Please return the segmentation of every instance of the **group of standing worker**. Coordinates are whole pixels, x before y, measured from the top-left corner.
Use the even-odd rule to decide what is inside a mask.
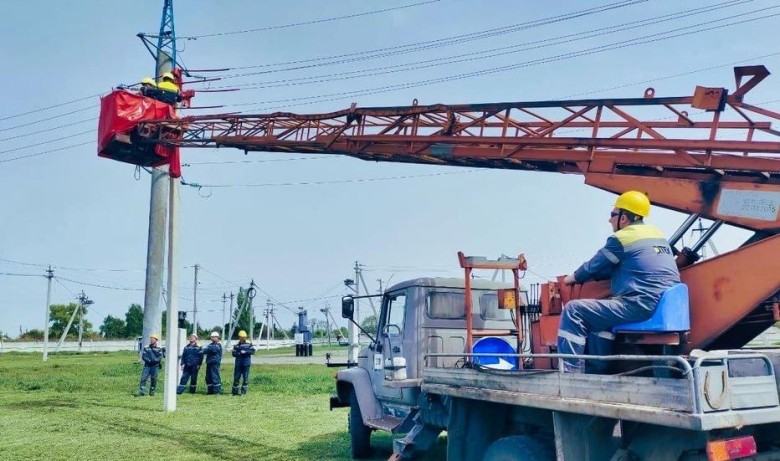
[[[205,357],[207,394],[212,395],[222,395],[222,385],[220,373],[223,351],[220,341],[220,334],[215,331],[210,334],[211,343],[202,348],[198,343],[198,337],[195,333],[190,335],[188,344],[183,348],[181,359],[181,366],[182,374],[177,390],[177,394],[183,394],[189,382],[189,393],[196,394],[198,373]],[[232,395],[246,395],[248,388],[249,371],[251,366],[251,356],[255,354],[255,349],[247,339],[247,333],[242,330],[238,333],[239,341],[232,349],[232,355],[235,359],[235,364]],[[146,395],[146,380],[151,380],[149,391],[150,397],[155,394],[158,374],[165,351],[157,345],[159,338],[157,334],[151,334],[150,339],[150,344],[143,348],[141,356],[144,364],[139,385],[138,396]]]

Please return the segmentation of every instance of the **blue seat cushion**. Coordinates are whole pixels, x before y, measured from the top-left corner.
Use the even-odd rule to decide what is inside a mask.
[[[664,291],[653,314],[649,319],[639,322],[618,325],[612,328],[612,333],[625,332],[680,332],[690,330],[690,315],[688,289],[687,285],[681,283],[671,287]]]

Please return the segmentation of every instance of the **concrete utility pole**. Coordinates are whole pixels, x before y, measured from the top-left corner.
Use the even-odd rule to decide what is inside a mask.
[[[325,315],[326,335],[327,333],[328,344],[330,347],[331,343],[331,333],[329,317],[329,312],[330,308],[327,306],[323,308],[319,310]]]
[[[369,293],[367,284],[366,284],[362,274],[362,266],[356,262],[356,280],[359,280],[363,287],[364,295],[368,296],[372,295]],[[374,315],[378,317],[378,313],[374,304],[373,299],[369,296],[368,301]],[[358,294],[359,296],[359,291]]]
[[[359,352],[359,330],[357,326],[360,321],[360,316],[359,299],[354,299],[353,321],[348,323],[348,339],[349,343],[348,350],[348,362],[357,363]],[[346,287],[353,291],[356,296],[360,295],[359,286],[360,288],[361,271],[361,267],[358,261],[355,261],[355,279],[345,279],[344,283]]]
[[[227,295],[223,291],[222,300],[222,312],[221,333],[224,338],[225,322],[225,314]]]
[[[48,344],[49,336],[50,314],[50,310],[51,288],[53,276],[54,273],[50,265],[47,270],[47,294],[45,312],[44,334],[43,355],[42,360],[45,362],[48,358]]]
[[[176,391],[178,380],[178,362],[175,358],[179,350],[178,337],[178,225],[177,209],[179,198],[179,183],[178,178],[170,177],[170,198],[168,232],[168,276],[167,285],[168,297],[166,347],[168,355],[166,362],[165,373],[164,398],[164,411],[171,412],[176,411]]]
[[[273,309],[273,304],[271,300],[267,298],[267,308],[265,312],[266,316],[266,350],[270,349],[271,329],[272,331],[271,317]]]
[[[157,167],[152,170],[151,181],[147,257],[144,303],[143,339],[141,344],[148,344],[150,335],[155,332],[161,332],[161,317],[162,311],[159,303],[161,296],[165,251],[167,204],[169,197],[169,184],[167,167]],[[166,72],[172,71],[176,63],[176,47],[173,11],[173,0],[164,0],[161,22],[156,49],[156,56],[155,77],[156,81]]]
[[[198,279],[198,275],[199,265],[195,263],[194,268],[194,277],[193,300],[193,329],[192,333],[198,335],[197,312],[197,295]]]
[[[231,290],[229,297],[230,301],[228,313],[229,312],[228,321],[231,326],[233,322],[233,304],[234,294]],[[223,331],[223,347],[227,347],[229,344],[229,339],[227,336],[226,332]],[[228,332],[232,330],[232,326],[225,328]],[[223,321],[223,329],[225,325]]]
[[[86,306],[90,305],[95,302],[91,300],[82,291],[81,295],[79,299],[80,303],[78,310],[79,310],[79,326],[78,349],[78,353],[82,352],[82,347],[84,316]]]

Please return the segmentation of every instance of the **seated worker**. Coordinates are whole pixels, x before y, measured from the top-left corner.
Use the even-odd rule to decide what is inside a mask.
[[[588,281],[610,279],[612,297],[605,299],[584,299],[572,300],[565,305],[562,313],[557,342],[558,353],[584,355],[587,340],[589,355],[611,355],[614,336],[611,332],[612,327],[620,324],[643,321],[651,317],[663,292],[681,281],[670,245],[659,229],[642,221],[649,215],[651,205],[647,195],[637,191],[628,191],[617,198],[609,220],[614,234],[607,239],[606,245],[572,274],[563,278],[566,285],[582,284]],[[563,359],[563,367],[566,372],[584,372],[584,359]],[[604,364],[600,362],[588,361],[588,371],[600,372]]]
[[[172,105],[181,101],[181,97],[178,85],[176,85],[174,77],[171,72],[166,72],[161,76],[161,82],[156,86],[160,91],[160,95],[159,100]]]

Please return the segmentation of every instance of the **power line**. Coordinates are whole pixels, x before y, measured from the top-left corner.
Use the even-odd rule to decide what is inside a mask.
[[[372,88],[348,92],[340,92],[313,96],[265,101],[261,103],[243,103],[230,105],[234,107],[253,106],[270,103],[284,103],[295,102],[299,105],[313,104],[343,99],[350,97],[363,96],[400,90],[488,75],[505,71],[534,66],[620,49],[669,39],[746,23],[778,16],[780,12],[775,14],[705,28],[698,30],[660,37],[659,35],[668,34],[685,28],[640,37],[553,56],[526,61],[519,63],[485,69],[443,77]],[[262,110],[270,110],[288,107],[290,105],[282,105],[278,106],[263,106]]]
[[[0,132],[8,131],[19,128],[36,124],[70,115],[88,110],[94,109],[99,106],[93,105],[80,109],[74,110],[70,112],[64,113],[30,122],[9,127],[0,129]]]
[[[565,20],[577,18],[618,8],[646,2],[648,0],[624,0],[619,2],[600,6],[565,14],[511,25],[507,26],[421,42],[331,56],[295,61],[249,66],[232,67],[235,69],[245,69],[295,64],[339,59],[352,56],[361,56],[369,54],[378,54],[370,59],[385,57],[415,51],[457,44],[476,39],[488,38],[505,33],[515,32],[530,27],[535,27]],[[14,118],[102,96],[101,93],[49,106],[2,118],[0,121]],[[62,114],[50,118],[37,121],[31,123],[37,123],[72,114],[79,111]],[[30,123],[1,129],[0,131],[8,130],[30,125]],[[395,54],[386,54],[390,50],[396,50]],[[432,2],[423,2],[405,7],[418,5]],[[287,26],[275,26],[272,28],[282,28]],[[276,71],[287,71],[292,69],[282,69]],[[384,12],[392,9],[378,10]],[[78,111],[90,109],[86,108]]]
[[[193,39],[232,35],[263,31],[274,30],[317,24],[334,21],[359,17],[404,9],[438,2],[440,0],[429,0],[421,2],[377,10],[335,17],[300,22],[274,26],[270,26],[259,28],[236,31],[196,35],[182,38],[189,38]]]
[[[323,156],[318,156],[294,158],[275,159],[259,160],[222,161],[202,162],[191,162],[183,163],[182,166],[201,165],[209,165],[232,164],[261,163],[287,162],[291,161],[314,160],[331,159],[342,158],[336,156],[328,155]]]
[[[95,129],[91,129],[86,131],[65,136],[60,136],[59,138],[32,144],[28,144],[23,146],[5,150],[1,151],[0,150],[0,154],[4,154],[7,153],[26,149],[56,142],[66,139],[84,135],[87,134],[95,134]]]
[[[137,288],[123,287],[109,286],[84,282],[79,281],[59,276],[55,276],[55,279],[59,279],[74,283],[81,285],[96,287],[100,288],[116,290],[125,291],[144,291],[144,288]]]
[[[353,183],[373,182],[380,181],[408,179],[413,179],[427,177],[433,177],[458,174],[472,173],[478,171],[485,171],[478,169],[467,169],[469,170],[436,173],[413,175],[404,175],[374,178],[365,178],[340,180],[279,183],[247,184],[226,184],[212,185],[182,182],[183,185],[199,188],[207,187],[208,188],[256,187],[276,187],[299,186],[327,185]]]
[[[71,145],[62,147],[62,148],[53,149],[32,154],[6,159],[0,160],[0,163],[5,163],[39,156],[68,149],[75,147],[83,146],[88,144],[92,144],[96,141],[92,140],[94,141],[89,141],[78,144]]]
[[[483,39],[564,21],[623,7],[645,2],[648,0],[624,0],[624,1],[550,17],[518,23],[506,26],[431,40],[376,49],[309,59],[257,65],[232,67],[232,69],[248,69],[301,64],[311,62],[326,61],[330,60],[334,62],[308,66],[296,67],[274,70],[268,72],[278,72],[295,70],[323,65],[330,65],[391,56],[417,51],[453,45],[475,40]]]
[[[0,117],[0,121],[11,119],[35,113],[40,112],[54,108],[60,107],[93,98],[102,96],[104,94],[102,93],[97,94],[79,98],[69,101],[48,106],[13,115],[2,117]]]
[[[723,3],[684,11],[596,29],[513,45],[450,56],[388,66],[331,74],[286,79],[232,86],[229,87],[252,90],[319,83],[377,76],[451,64],[474,61],[560,45],[596,37],[658,24],[690,16],[713,11],[717,9],[732,7],[736,5],[738,0],[732,0]],[[238,74],[238,76],[256,75],[256,73]],[[229,88],[226,86],[218,86],[214,89]],[[712,23],[708,21],[699,25]],[[234,77],[223,77],[226,79]]]

